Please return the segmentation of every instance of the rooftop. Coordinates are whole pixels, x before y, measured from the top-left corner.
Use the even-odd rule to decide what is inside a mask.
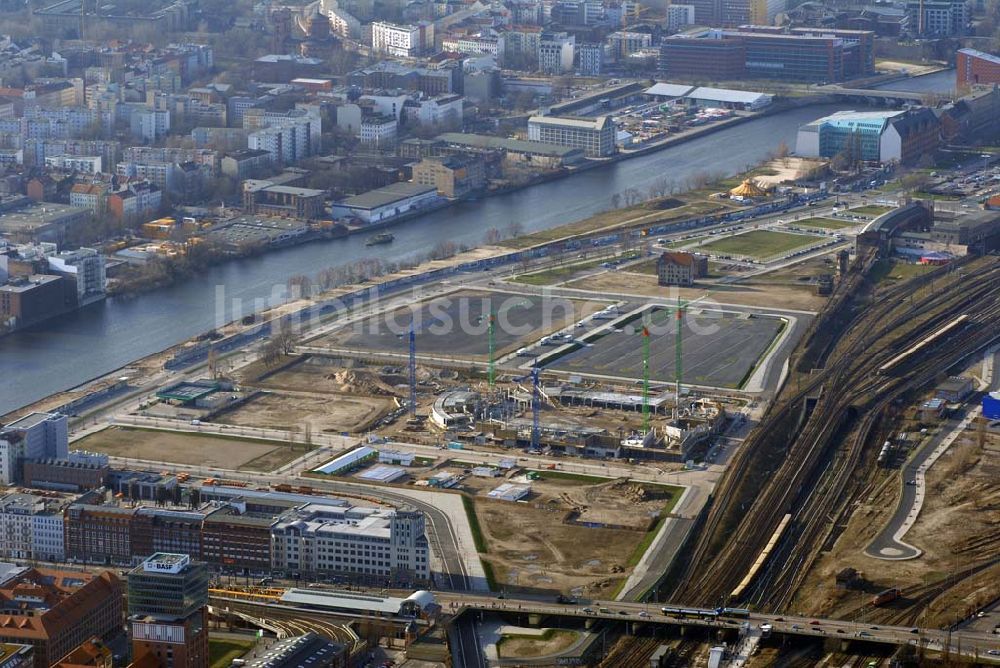
[[[338,203],[338,205],[361,209],[374,209],[416,196],[436,192],[436,187],[404,182],[400,182],[350,197]]]
[[[1000,64],[1000,56],[970,48],[963,48],[958,50],[958,53],[985,60],[995,64]]]
[[[655,84],[644,91],[644,94],[651,95],[669,97],[682,97],[694,89],[694,87],[688,84],[673,84],[662,82]]]
[[[686,97],[694,99],[704,99],[716,101],[738,103],[752,103],[763,98],[770,98],[771,96],[763,93],[757,92],[707,87],[698,87],[686,94]]]
[[[512,139],[483,135],[463,133],[443,133],[436,138],[446,143],[464,145],[479,148],[506,150],[514,152],[529,153],[539,155],[548,155],[556,157],[564,157],[581,152],[580,150],[570,147],[536,141]]]
[[[335,657],[345,652],[345,646],[319,636],[312,631],[302,636],[287,638],[276,643],[249,664],[250,668],[307,668],[313,665],[330,665]]]
[[[359,613],[399,615],[406,604],[417,605],[421,610],[434,603],[434,596],[428,591],[417,591],[406,598],[390,597],[383,597],[353,592],[305,590],[306,589],[288,589],[281,598],[281,602],[316,607],[355,611]]]

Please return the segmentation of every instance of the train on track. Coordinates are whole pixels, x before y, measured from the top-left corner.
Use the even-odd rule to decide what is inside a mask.
[[[712,609],[694,608],[671,606],[663,606],[660,611],[665,615],[685,619],[699,619],[709,621],[715,620],[720,617],[727,618],[740,618],[744,619],[749,618],[751,612],[747,609],[726,607],[721,607]]]

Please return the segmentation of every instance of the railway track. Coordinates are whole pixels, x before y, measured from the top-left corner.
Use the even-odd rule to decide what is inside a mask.
[[[653,638],[621,637],[610,653],[599,663],[599,668],[644,668],[649,665],[650,658],[661,642]]]
[[[939,271],[917,283],[909,282],[880,292],[878,301],[861,310],[853,308],[841,336],[822,355],[827,367],[806,377],[800,387],[778,399],[747,442],[724,480],[693,554],[692,565],[673,593],[676,599],[709,606],[725,601],[772,534],[782,514],[792,512],[793,521],[772,558],[773,563],[763,570],[765,586],[755,593],[754,601],[763,606],[779,609],[789,602],[833,528],[868,485],[857,472],[895,401],[996,336],[1000,319],[1000,263],[989,257],[981,271],[964,276]],[[787,450],[729,537],[716,536],[743,497],[754,481],[744,479],[752,458],[767,450],[768,440],[787,438]],[[969,322],[930,344],[920,354],[901,357],[891,375],[879,376],[871,372],[946,326],[961,314],[969,315]],[[940,279],[945,285],[928,292],[924,288]],[[924,289],[919,301],[913,299],[914,289]]]

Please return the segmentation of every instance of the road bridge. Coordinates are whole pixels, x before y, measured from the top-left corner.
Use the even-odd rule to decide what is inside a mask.
[[[500,599],[442,593],[437,596],[445,610],[454,612],[456,616],[473,610],[502,614],[514,614],[542,619],[582,620],[585,625],[591,625],[598,620],[623,622],[638,625],[660,625],[736,631],[745,621],[755,628],[770,625],[769,633],[809,638],[822,638],[847,642],[918,646],[929,652],[939,652],[978,660],[989,665],[1000,665],[1000,637],[982,631],[956,631],[871,624],[856,620],[841,620],[745,611],[729,614],[718,610],[669,605],[665,607],[684,611],[664,613],[661,604],[593,601],[564,605],[530,599]],[[560,622],[546,621],[545,626],[556,626]]]
[[[828,95],[864,101],[869,104],[882,104],[890,106],[898,106],[910,103],[921,103],[927,95],[913,92],[879,89],[850,88],[835,84],[815,87],[817,91]]]
[[[879,625],[857,620],[844,620],[729,609],[696,608],[679,605],[594,600],[565,604],[526,598],[498,598],[451,592],[434,592],[434,601],[440,605],[444,618],[460,619],[467,613],[478,612],[518,617],[521,624],[552,626],[567,625],[591,627],[600,622],[620,622],[632,629],[655,626],[696,627],[710,631],[738,631],[744,622],[770,633],[803,638],[820,638],[848,643],[869,643],[898,646],[911,645],[929,651],[974,659],[987,664],[1000,665],[1000,637],[983,631],[969,630],[952,631],[904,626]],[[419,626],[426,626],[432,623],[430,618],[419,618],[400,613],[374,615],[365,610],[326,609],[298,604],[293,600],[283,600],[272,592],[265,596],[243,594],[233,591],[214,591],[209,601],[215,608],[254,616],[260,619],[307,619],[314,617],[376,623],[387,626],[415,623]]]

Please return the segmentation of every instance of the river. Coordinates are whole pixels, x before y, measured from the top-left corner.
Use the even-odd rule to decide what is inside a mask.
[[[426,253],[443,240],[471,246],[481,244],[486,230],[492,227],[503,229],[516,220],[527,231],[547,229],[582,219],[611,208],[612,196],[632,187],[644,192],[662,177],[681,183],[698,172],[735,174],[760,161],[782,141],[794,148],[797,127],[843,107],[826,105],[791,110],[745,123],[680,145],[569,177],[478,201],[464,203],[399,224],[392,229],[396,241],[384,246],[365,248],[363,235],[288,248],[253,258],[223,263],[206,273],[173,286],[132,299],[109,299],[58,319],[0,338],[0,415],[44,397],[75,386],[217,326],[217,294],[223,293],[226,320],[238,317],[232,300],[241,300],[245,313],[266,303],[285,286],[289,276],[299,274],[314,275],[322,269],[369,256],[394,261]]]
[[[945,95],[950,95],[954,92],[956,80],[955,69],[947,69],[925,75],[917,76],[895,81],[874,87],[878,89],[919,93],[933,93]]]

